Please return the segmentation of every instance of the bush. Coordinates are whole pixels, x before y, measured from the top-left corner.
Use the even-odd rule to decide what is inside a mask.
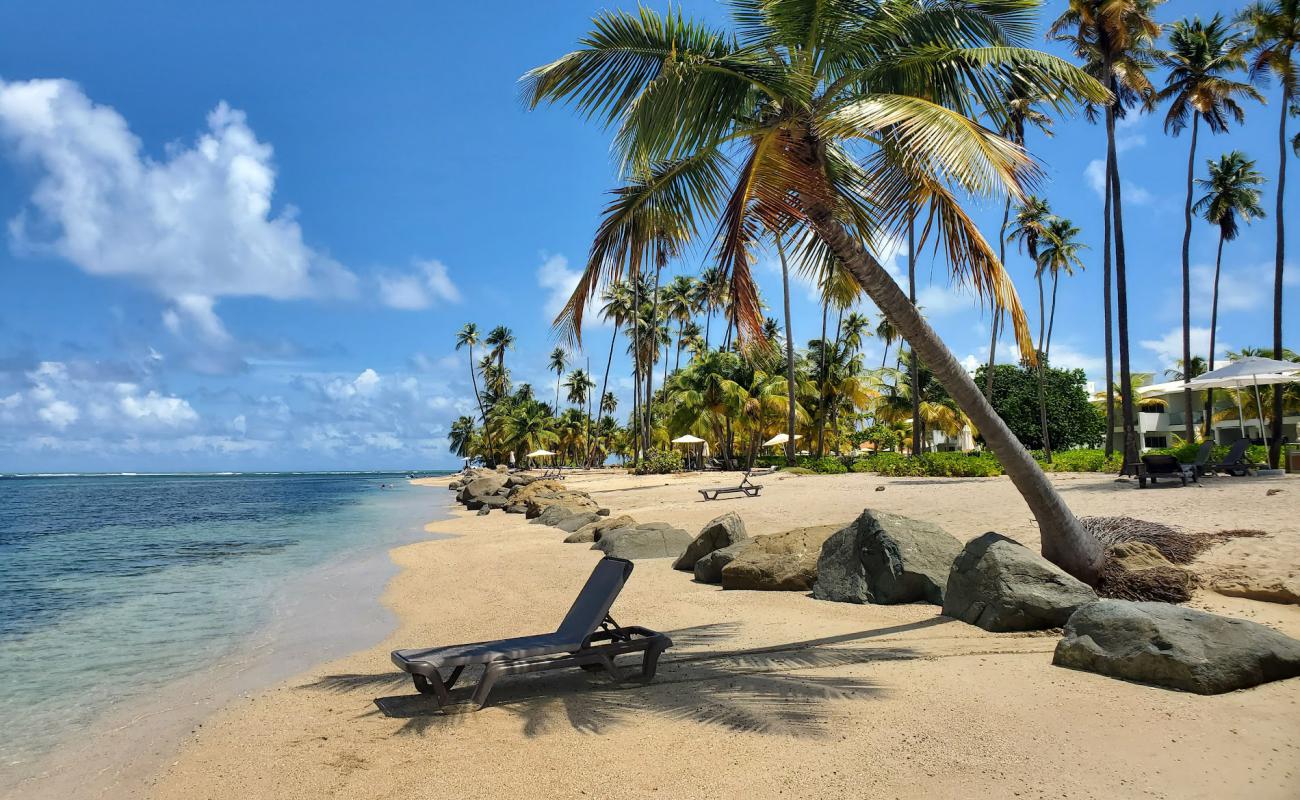
[[[781,471],[789,474],[802,475],[811,475],[816,474],[813,470],[803,467],[796,466],[794,467],[783,467]]]
[[[843,474],[849,471],[843,460],[840,458],[832,456],[825,456],[819,459],[812,459],[803,465],[817,473],[822,474]]]
[[[1187,443],[1174,447],[1148,450],[1148,452],[1174,455],[1183,463],[1194,463],[1199,445],[1195,443]],[[1256,463],[1268,463],[1268,449],[1261,445],[1250,445],[1246,451],[1246,458]],[[1228,445],[1215,445],[1212,451],[1212,461],[1220,461],[1226,457],[1230,448]]]
[[[1052,463],[1045,463],[1043,454],[1037,450],[1032,454],[1046,472],[1119,472],[1123,463],[1123,454],[1117,452],[1107,459],[1102,449],[1079,449],[1054,452]]]
[[[683,459],[681,453],[674,450],[664,451],[650,450],[643,459],[638,462],[634,469],[635,474],[641,475],[654,474],[666,474],[683,470]]]
[[[981,453],[932,452],[913,456],[905,456],[895,453],[880,453],[860,458],[852,465],[853,472],[874,472],[887,477],[991,477],[1003,474],[1001,466],[991,454]]]

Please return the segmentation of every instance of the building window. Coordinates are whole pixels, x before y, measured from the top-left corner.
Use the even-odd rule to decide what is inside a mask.
[[[1168,440],[1167,435],[1161,434],[1147,434],[1144,438],[1146,448],[1163,448],[1168,447]]]

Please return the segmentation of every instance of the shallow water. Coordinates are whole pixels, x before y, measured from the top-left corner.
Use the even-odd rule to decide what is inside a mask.
[[[340,598],[326,598],[331,583],[351,563],[372,562],[388,548],[416,538],[442,499],[396,475],[279,475],[46,477],[0,480],[0,766],[17,775],[74,734],[81,739],[99,721],[124,708],[145,707],[180,678],[210,671],[214,662],[239,661],[250,647],[264,647],[257,637],[283,638],[293,631],[270,632],[289,615],[310,615],[317,598],[338,608]],[[382,586],[370,590],[371,602]]]

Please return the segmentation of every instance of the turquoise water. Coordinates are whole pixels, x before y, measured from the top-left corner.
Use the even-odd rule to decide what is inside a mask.
[[[314,569],[342,563],[419,538],[423,523],[437,516],[446,494],[408,484],[403,474],[357,474],[106,476],[0,478],[0,767],[29,764],[74,732],[83,737],[106,712],[145,704],[162,686],[201,672],[236,649],[276,613],[277,594]]]

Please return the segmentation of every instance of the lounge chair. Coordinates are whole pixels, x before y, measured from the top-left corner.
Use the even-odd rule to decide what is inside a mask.
[[[750,481],[750,472],[745,472],[738,486],[732,486],[705,488],[697,490],[703,495],[705,501],[718,499],[718,495],[740,493],[748,497],[757,497],[763,487]]]
[[[1202,443],[1198,449],[1195,459],[1192,465],[1197,476],[1207,475],[1213,473],[1210,464],[1212,457],[1214,442],[1207,440]]]
[[[562,469],[558,467],[553,467],[545,469],[541,478],[545,480],[565,480],[565,477],[562,473]]]
[[[1162,454],[1150,454],[1141,456],[1144,468],[1139,476],[1139,487],[1144,489],[1148,480],[1153,484],[1158,484],[1158,476],[1176,476],[1180,478],[1182,486],[1186,486],[1189,476],[1194,482],[1198,482],[1196,470],[1193,466],[1180,463],[1175,456]]]
[[[1221,471],[1231,475],[1240,477],[1249,475],[1263,466],[1253,462],[1246,456],[1246,450],[1250,445],[1250,441],[1246,439],[1239,439],[1233,442],[1223,460],[1211,467],[1216,474]]]
[[[632,561],[605,556],[597,565],[557,630],[552,633],[484,642],[420,649],[395,650],[390,654],[394,664],[411,675],[416,689],[421,693],[435,698],[440,709],[446,709],[450,702],[450,692],[466,666],[482,665],[484,670],[467,707],[457,707],[455,711],[476,711],[484,706],[495,682],[503,676],[574,666],[606,670],[613,680],[621,679],[613,660],[617,656],[630,653],[644,653],[640,676],[647,681],[654,677],[659,657],[673,643],[667,635],[637,626],[621,627],[608,614],[633,569]]]

